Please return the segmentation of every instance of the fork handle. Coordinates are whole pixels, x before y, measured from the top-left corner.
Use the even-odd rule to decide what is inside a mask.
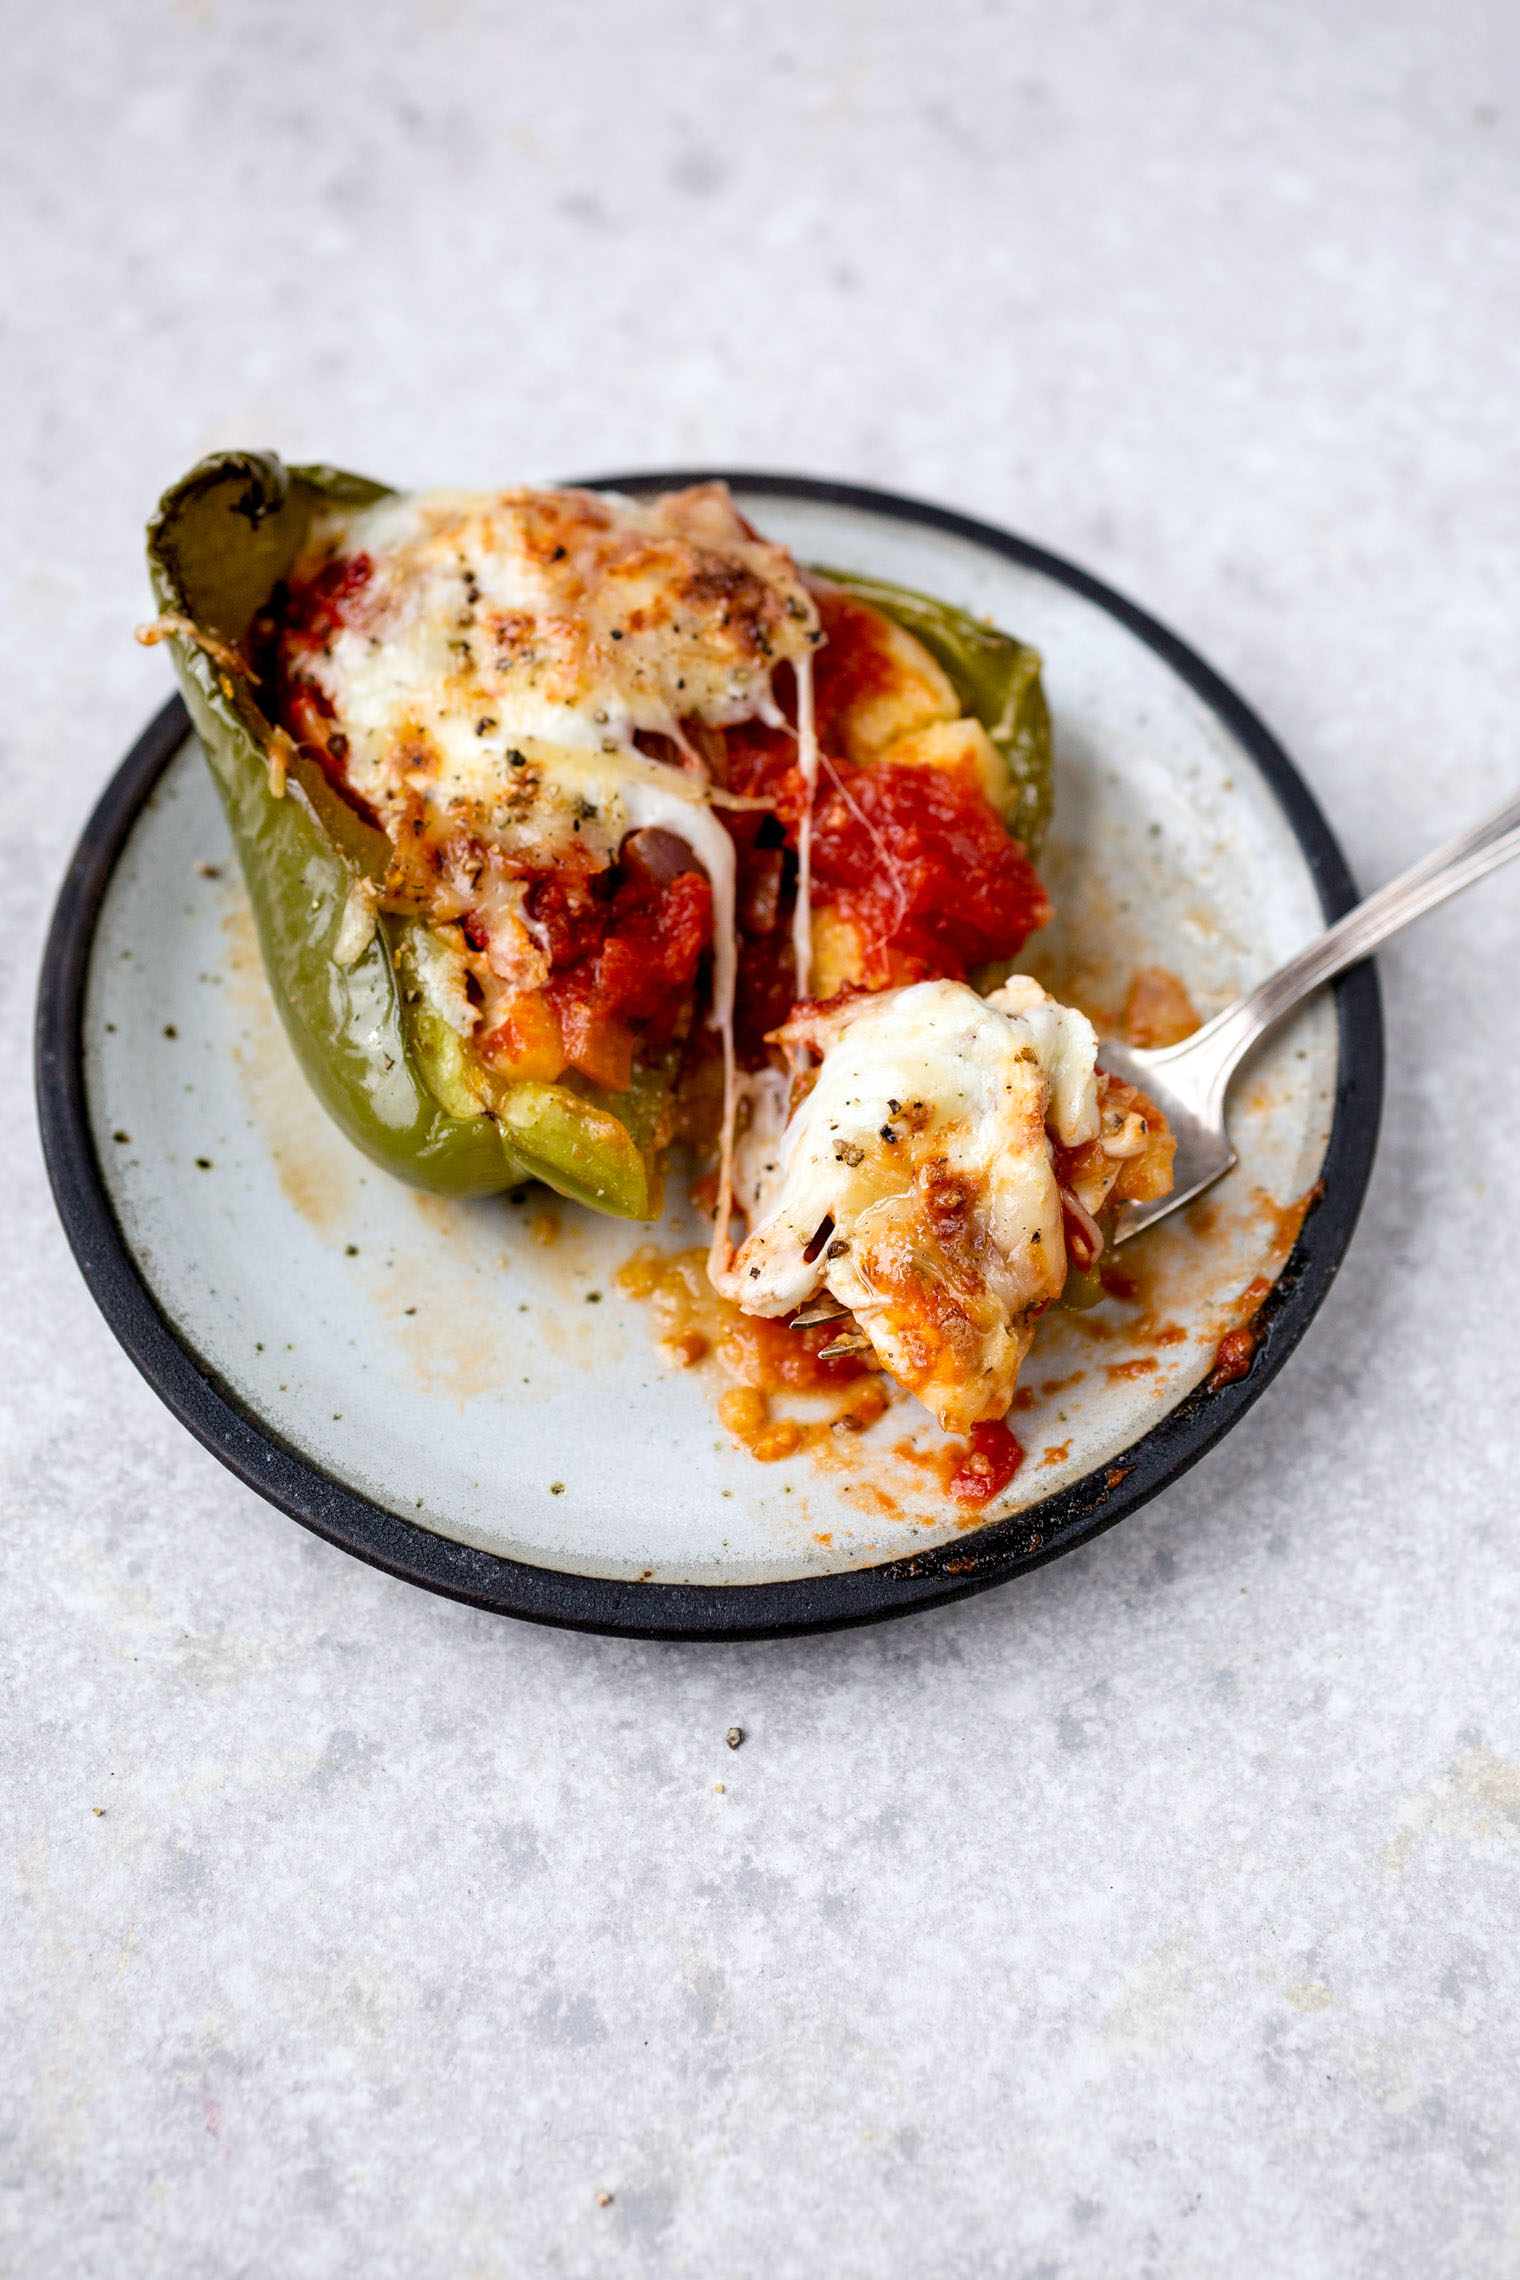
[[[1220,1105],[1235,1067],[1261,1036],[1321,986],[1366,957],[1409,923],[1520,854],[1520,798],[1513,798],[1365,900],[1268,977],[1172,1051],[1187,1055],[1190,1067],[1207,1076],[1209,1090]],[[1154,1058],[1159,1067],[1167,1056],[1159,1052]]]

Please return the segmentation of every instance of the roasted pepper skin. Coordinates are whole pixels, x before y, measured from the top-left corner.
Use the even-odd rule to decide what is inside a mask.
[[[658,1131],[669,1066],[640,1073],[627,1096],[568,1085],[496,1085],[481,1071],[471,1114],[471,1088],[406,981],[408,921],[384,916],[357,961],[341,967],[333,949],[355,883],[384,878],[390,841],[356,814],[262,713],[254,686],[233,651],[298,556],[314,515],[333,504],[361,506],[388,495],[386,487],[325,467],[285,468],[272,454],[226,453],[202,462],[163,499],[147,533],[150,574],[160,610],[188,621],[215,646],[173,637],[177,675],[223,802],[246,881],[275,1001],[307,1078],[335,1122],[372,1159],[413,1186],[461,1197],[490,1194],[534,1177],[578,1201],[631,1220],[656,1218],[661,1206]],[[275,790],[283,755],[284,791]]]
[[[330,1115],[356,1146],[391,1173],[420,1188],[461,1197],[489,1195],[530,1177],[607,1214],[644,1221],[660,1215],[662,1142],[674,1057],[638,1071],[627,1094],[609,1094],[575,1077],[557,1084],[501,1083],[461,1048],[409,985],[409,940],[418,922],[382,915],[358,959],[340,966],[334,950],[356,884],[381,882],[391,859],[390,840],[358,815],[263,713],[245,658],[250,623],[299,556],[314,516],[332,506],[363,506],[395,493],[387,486],[321,464],[287,468],[272,453],[226,452],[204,460],[165,495],[148,529],[149,570],[159,611],[195,631],[170,634],[179,682],[225,808],[249,893],[274,998],[305,1075]],[[1007,759],[1013,788],[1005,821],[1034,853],[1049,807],[1049,728],[1035,652],[951,606],[880,581],[833,569],[824,574],[920,638]]]

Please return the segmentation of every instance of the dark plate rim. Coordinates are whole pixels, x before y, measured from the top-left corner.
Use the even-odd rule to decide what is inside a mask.
[[[55,906],[40,975],[36,1029],[36,1085],[42,1145],[57,1209],[84,1279],[117,1340],[166,1406],[240,1480],[319,1536],[394,1576],[485,1610],[583,1631],[668,1642],[783,1637],[862,1624],[942,1605],[1030,1571],[1104,1532],[1177,1479],[1229,1431],[1283,1366],[1323,1301],[1349,1245],[1370,1178],[1381,1114],[1384,1032],[1379,984],[1370,962],[1337,983],[1338,1084],[1322,1192],[1257,1320],[1261,1335],[1249,1375],[1213,1392],[1201,1386],[1111,1465],[1026,1511],[920,1555],[815,1578],[761,1584],[695,1585],[629,1582],[534,1566],[458,1544],[388,1510],[330,1477],[251,1412],[177,1334],[155,1299],[114,1217],[90,1133],[83,1056],[83,1012],[96,921],[116,863],[143,804],[191,726],[178,696],[152,720],[107,785],[70,860]],[[1358,899],[1347,864],[1322,812],[1286,753],[1256,714],[1188,645],[1101,581],[1042,547],[952,510],[866,486],[772,473],[678,469],[588,478],[590,486],[636,493],[723,479],[738,491],[841,505],[943,531],[1043,574],[1099,605],[1163,658],[1245,748],[1271,788],[1308,864],[1328,924]]]

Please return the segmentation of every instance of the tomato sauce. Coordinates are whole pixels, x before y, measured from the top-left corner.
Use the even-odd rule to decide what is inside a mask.
[[[290,591],[282,614],[284,627],[298,645],[322,650],[353,615],[352,604],[373,576],[373,561],[362,553],[349,557],[337,557],[325,565],[310,581]]]
[[[1252,1322],[1231,1330],[1222,1337],[1216,1351],[1214,1366],[1208,1381],[1208,1390],[1213,1391],[1247,1376],[1251,1368],[1258,1340],[1258,1331]]]
[[[729,790],[771,803],[789,846],[795,847],[798,827],[807,804],[806,786],[797,762],[797,737],[791,728],[773,728],[760,721],[749,721],[724,731],[726,780]],[[781,667],[776,674],[776,697],[786,719],[796,721],[796,678],[790,666]],[[737,838],[743,837],[743,826],[762,819],[727,810],[724,818]]]
[[[934,977],[961,979],[974,965],[1013,956],[1049,915],[1048,899],[1023,849],[1011,839],[971,772],[885,761],[860,770],[831,767],[832,787],[821,796],[815,813],[812,860],[814,901],[850,919],[860,936],[867,987]]]
[[[948,1485],[951,1496],[963,1505],[982,1506],[1003,1491],[1019,1470],[1025,1459],[1025,1450],[1004,1422],[1000,1420],[972,1426],[967,1451],[950,1475]]]
[[[337,726],[332,705],[324,690],[303,671],[304,659],[329,652],[334,635],[361,613],[353,608],[373,576],[373,560],[363,553],[330,561],[312,580],[294,587],[277,586],[269,608],[253,622],[253,661],[256,678],[274,692],[274,713],[304,753],[320,766],[332,785],[370,826],[383,830],[383,820],[348,781],[348,741]]]
[[[550,935],[552,971],[542,994],[559,1025],[568,1064],[593,1080],[617,1091],[627,1087],[636,1044],[658,1051],[669,1043],[692,990],[698,966],[712,934],[712,895],[706,875],[691,868],[665,881],[623,866],[588,883],[588,908],[572,913],[557,874],[536,879],[526,907]]]

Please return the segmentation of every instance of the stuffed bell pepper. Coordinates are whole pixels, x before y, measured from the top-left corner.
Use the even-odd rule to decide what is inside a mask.
[[[1117,1200],[1166,1190],[1171,1142],[1153,1108],[1097,1071],[1091,1027],[1009,966],[1049,908],[1033,864],[1049,807],[1049,730],[1036,653],[948,604],[839,570],[805,570],[750,525],[718,482],[640,500],[582,490],[399,493],[340,471],[232,452],[204,461],[163,499],[148,536],[158,618],[229,817],[276,1001],[308,1079],[348,1138],[404,1180],[451,1195],[483,1195],[532,1177],[589,1206],[633,1220],[659,1216],[666,1151],[677,1139],[714,1159],[712,1281],[742,1309],[783,1318],[819,1310],[956,1429],[1004,1414],[1037,1318],[1102,1245],[1101,1214]]]

